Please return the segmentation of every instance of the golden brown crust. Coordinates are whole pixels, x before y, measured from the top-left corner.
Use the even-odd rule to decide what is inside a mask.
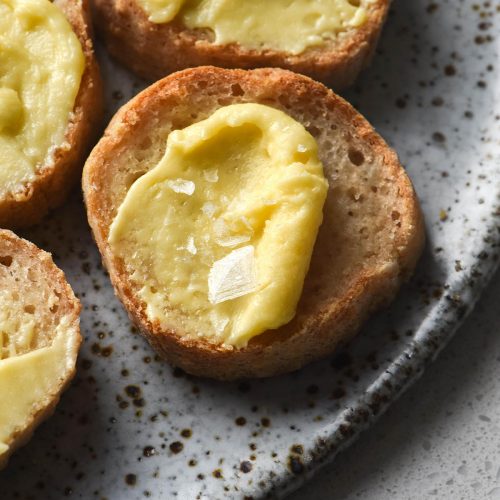
[[[209,36],[205,30],[189,30],[177,22],[159,24],[150,22],[147,15],[135,0],[92,0],[97,28],[102,35],[109,51],[114,57],[141,77],[151,80],[156,80],[174,71],[202,65],[211,65],[228,68],[280,67],[308,75],[317,80],[324,81],[336,90],[346,87],[353,83],[359,73],[371,60],[388,11],[390,0],[378,0],[367,5],[369,17],[366,23],[343,34],[337,40],[319,48],[312,48],[299,55],[292,55],[279,51],[246,49],[236,44],[225,45],[221,46],[210,43]]]
[[[53,163],[50,167],[41,168],[34,181],[27,184],[23,192],[15,195],[9,194],[0,199],[0,227],[12,228],[23,227],[35,224],[50,210],[62,204],[79,178],[87,153],[97,138],[103,113],[103,95],[101,78],[93,47],[89,5],[87,0],[55,0],[54,2],[62,11],[72,26],[80,41],[85,57],[85,66],[71,121],[68,126],[65,138],[65,145],[56,150]]]
[[[157,351],[169,361],[193,374],[223,379],[268,376],[296,369],[314,359],[327,355],[353,335],[370,313],[393,298],[403,280],[411,274],[423,247],[424,227],[419,205],[413,188],[396,155],[363,117],[346,102],[324,86],[306,77],[278,69],[264,69],[249,71],[203,67],[179,72],[156,83],[138,95],[116,114],[84,167],[83,186],[89,221],[117,294],[124,304],[130,316]],[[285,326],[253,338],[245,349],[233,349],[207,341],[183,337],[181,331],[166,330],[147,318],[144,304],[137,299],[138,285],[131,282],[125,264],[114,256],[107,242],[109,227],[132,181],[155,165],[164,152],[165,142],[154,143],[154,131],[163,126],[161,142],[168,133],[166,124],[170,119],[170,129],[184,127],[209,115],[218,107],[237,102],[257,102],[281,109],[303,123],[318,141],[320,154],[330,185],[321,226],[295,318]],[[127,153],[137,151],[144,152],[157,155],[136,171]],[[192,115],[178,117],[176,109]]]
[[[33,409],[33,413],[6,442],[9,447],[8,451],[0,456],[0,470],[5,466],[11,454],[30,439],[33,432],[40,423],[52,414],[60,398],[61,393],[67,388],[75,373],[75,365],[81,341],[79,325],[79,317],[81,305],[67,281],[64,274],[54,263],[50,254],[40,249],[33,244],[20,238],[10,231],[0,229],[0,253],[1,261],[0,266],[5,266],[7,256],[14,261],[20,261],[20,268],[29,269],[28,274],[39,288],[40,302],[35,305],[38,310],[42,310],[37,318],[38,322],[43,323],[42,314],[51,315],[55,325],[63,317],[69,320],[66,334],[71,336],[71,350],[67,350],[67,355],[71,359],[73,368],[66,370],[59,383],[46,396],[44,401],[39,402]],[[41,288],[46,286],[52,288],[59,299],[57,312],[48,311],[49,305],[44,301]],[[32,287],[32,283],[24,283],[26,276],[19,276],[19,287],[25,286]],[[52,338],[56,332],[54,327],[50,332],[42,332]],[[2,270],[0,268],[0,286],[4,286]],[[23,294],[19,293],[23,299]]]

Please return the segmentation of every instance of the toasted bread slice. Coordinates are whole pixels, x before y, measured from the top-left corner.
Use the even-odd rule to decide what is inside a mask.
[[[393,298],[402,282],[412,273],[424,243],[424,225],[415,192],[395,153],[353,107],[324,86],[306,77],[281,69],[227,70],[211,67],[202,67],[176,73],[154,84],[126,104],[115,116],[84,166],[83,186],[89,221],[116,291],[133,320],[160,355],[190,373],[222,379],[268,376],[297,369],[311,360],[330,354],[338,344],[350,338],[370,313]],[[170,132],[206,118],[221,106],[244,102],[260,103],[280,109],[304,125],[317,141],[329,187],[323,218],[296,315],[292,321],[276,330],[266,332],[252,339],[246,347],[237,349],[203,340],[183,338],[179,324],[165,331],[146,315],[146,304],[138,300],[137,291],[143,285],[131,281],[131,269],[113,254],[108,243],[109,228],[131,184],[158,163],[165,151],[167,137]]]
[[[389,8],[390,0],[360,0],[356,2],[367,9],[367,21],[359,27],[348,29],[319,47],[313,47],[297,55],[269,49],[258,50],[245,48],[238,44],[220,45],[213,43],[213,35],[210,30],[188,29],[177,21],[161,24],[151,22],[137,0],[92,0],[97,28],[103,38],[110,53],[123,64],[141,77],[151,80],[156,80],[174,71],[202,65],[213,65],[228,68],[280,67],[308,75],[315,79],[326,82],[336,90],[346,87],[354,82],[360,72],[371,60]]]
[[[54,263],[50,255],[29,242],[18,237],[8,230],[0,230],[0,387],[7,384],[9,393],[4,396],[4,403],[0,402],[0,469],[4,466],[13,451],[27,442],[40,422],[52,414],[62,392],[74,375],[76,359],[81,341],[79,326],[80,303],[74,294],[63,273]],[[19,394],[15,391],[29,379],[31,356],[43,355],[56,341],[56,335],[61,346],[62,359],[51,359],[52,375],[40,373],[35,382],[40,384],[32,394],[27,394],[32,387],[25,387],[23,407],[16,405]],[[1,380],[9,375],[9,380]],[[44,360],[38,357],[39,364]]]
[[[70,23],[81,44],[85,58],[85,67],[76,99],[72,116],[68,124],[64,143],[54,153],[52,163],[38,169],[35,180],[24,185],[21,190],[0,197],[0,227],[11,228],[23,227],[35,224],[50,210],[62,204],[80,177],[82,167],[89,150],[97,139],[103,114],[103,95],[101,79],[93,47],[89,5],[87,0],[54,0]]]

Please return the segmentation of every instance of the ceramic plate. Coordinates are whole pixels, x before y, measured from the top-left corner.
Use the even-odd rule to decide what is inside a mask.
[[[130,323],[109,282],[88,229],[80,195],[76,192],[73,200],[25,236],[52,252],[84,304],[82,328],[85,339],[74,383],[64,395],[54,417],[39,428],[29,445],[18,452],[0,478],[1,499],[31,498],[136,499],[254,498],[282,495],[296,487],[375,419],[419,374],[445,344],[474,303],[498,262],[500,173],[500,41],[500,15],[498,2],[412,0],[395,2],[372,66],[346,95],[399,153],[420,197],[427,224],[428,244],[415,276],[389,308],[371,319],[359,335],[341,353],[286,376],[242,383],[220,383],[193,378],[158,360]],[[107,84],[109,114],[143,87],[143,83],[135,81],[101,54]]]

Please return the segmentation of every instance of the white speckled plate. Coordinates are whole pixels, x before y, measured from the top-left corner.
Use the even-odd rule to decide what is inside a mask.
[[[190,377],[157,360],[146,342],[136,333],[111,288],[86,224],[80,195],[26,235],[52,253],[84,303],[82,325],[85,338],[75,382],[63,397],[54,417],[42,426],[29,445],[18,452],[0,476],[0,499],[32,498],[57,499],[65,497],[89,499],[243,498],[282,495],[298,485],[378,416],[418,375],[448,339],[474,303],[498,262],[500,175],[500,11],[498,2],[402,0],[394,4],[373,65],[347,95],[397,150],[415,184],[427,220],[428,244],[414,279],[403,290],[394,304],[371,320],[357,338],[333,358],[318,362],[290,375],[248,383],[218,383]],[[142,87],[103,57],[109,96],[109,114]]]

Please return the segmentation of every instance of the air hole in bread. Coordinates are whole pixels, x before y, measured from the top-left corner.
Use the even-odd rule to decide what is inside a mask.
[[[324,149],[329,151],[333,149],[333,145],[329,140],[325,140],[324,143]]]
[[[206,88],[208,84],[207,81],[202,80],[197,83],[197,87],[200,89],[204,89]]]
[[[7,333],[3,332],[0,332],[0,341],[1,341],[0,345],[2,345],[4,349],[8,348],[10,343],[10,337]],[[0,348],[0,359],[2,359],[2,351]],[[6,352],[8,358],[8,351],[7,353]]]
[[[393,220],[395,221],[400,219],[400,213],[397,211],[392,211],[391,215],[392,219]]]
[[[363,226],[359,231],[360,236],[365,239],[369,237],[369,232],[367,227],[365,226]]]
[[[143,151],[149,149],[152,145],[152,141],[150,137],[146,137],[139,143],[138,148]]]
[[[288,96],[284,95],[280,95],[278,98],[278,99],[280,103],[283,107],[288,108],[290,107],[290,102]]]
[[[236,83],[231,85],[231,94],[234,96],[241,96],[245,94],[245,93],[240,84]]]
[[[6,255],[8,256],[0,256],[0,265],[7,266],[5,267],[10,267],[12,263],[13,259],[12,256]]]
[[[150,153],[147,152],[149,151],[144,151],[138,150],[134,152],[133,157],[138,161],[136,162],[140,163],[150,157]]]
[[[144,175],[144,172],[141,171],[137,172],[138,171],[130,173],[128,176],[127,176],[125,181],[127,188],[127,190],[131,187],[133,183],[143,175]]]
[[[315,137],[317,137],[319,136],[321,132],[319,128],[314,125],[309,125],[311,126],[307,127],[308,132]]]
[[[355,7],[359,7],[361,2],[359,1],[361,0],[348,0],[348,3],[353,6]]]
[[[24,311],[29,314],[34,314],[35,312],[35,306],[31,305],[28,305],[24,306]]]
[[[50,307],[50,312],[54,314],[58,311],[58,306],[59,305],[55,304],[54,305]]]
[[[377,193],[378,191],[378,190],[377,186],[371,186],[371,190],[373,193]]]
[[[353,148],[349,148],[348,152],[348,156],[351,163],[357,166],[361,166],[364,162],[365,158],[362,152],[358,150]]]
[[[156,288],[152,286],[150,288],[150,292],[154,294],[158,293],[157,292],[157,288]]]

